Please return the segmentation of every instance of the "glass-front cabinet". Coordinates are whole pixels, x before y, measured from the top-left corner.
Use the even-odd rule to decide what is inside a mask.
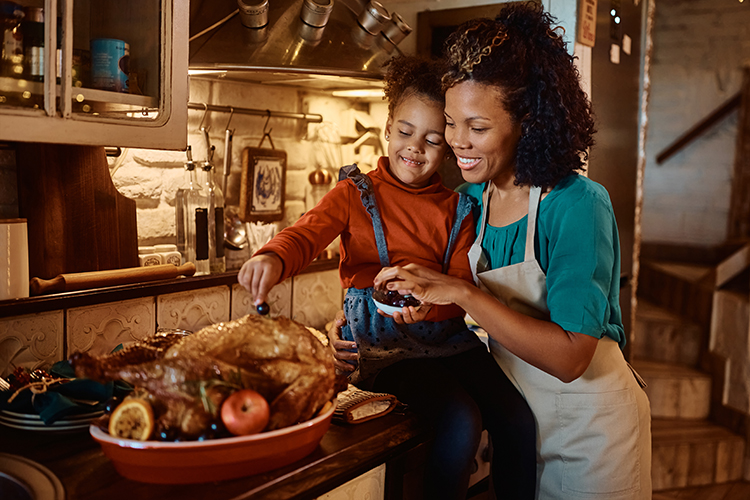
[[[169,149],[185,149],[187,139],[187,111],[188,89],[187,64],[189,0],[0,0],[0,21],[2,52],[0,63],[0,140],[11,141]]]

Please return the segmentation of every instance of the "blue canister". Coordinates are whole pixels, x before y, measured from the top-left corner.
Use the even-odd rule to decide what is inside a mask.
[[[91,40],[91,77],[92,87],[104,90],[128,93],[129,53],[129,44],[121,40],[100,38]]]

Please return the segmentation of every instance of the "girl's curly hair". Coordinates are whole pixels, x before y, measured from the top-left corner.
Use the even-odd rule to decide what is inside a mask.
[[[442,62],[426,59],[421,57],[404,55],[393,58],[386,63],[387,70],[385,76],[384,98],[388,100],[389,115],[393,116],[395,108],[407,97],[414,95],[434,101],[444,107],[445,100],[441,85],[441,76],[443,72]]]
[[[580,84],[578,71],[557,28],[553,27],[554,20],[539,4],[530,3],[506,6],[495,19],[474,19],[463,24],[446,41],[446,70],[442,79],[444,90],[467,80],[499,87],[502,92],[504,108],[521,127],[521,134],[516,153],[516,185],[536,185],[545,188],[553,186],[561,179],[577,170],[583,170],[595,130],[590,103]]]

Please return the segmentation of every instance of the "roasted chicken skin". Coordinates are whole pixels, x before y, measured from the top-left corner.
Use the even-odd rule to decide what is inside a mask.
[[[217,402],[212,387],[238,387],[254,389],[265,397],[270,406],[271,418],[265,430],[281,428],[312,418],[321,407],[334,396],[335,374],[332,353],[304,325],[283,317],[273,318],[255,315],[249,315],[236,320],[209,326],[191,335],[159,340],[153,339],[132,345],[122,351],[94,358],[86,353],[77,353],[70,358],[78,376],[101,381],[122,380],[147,391],[165,406],[160,427],[190,428],[190,435],[200,430],[195,428],[210,422],[210,415]],[[185,422],[188,412],[193,422]],[[215,399],[208,405],[206,399]]]

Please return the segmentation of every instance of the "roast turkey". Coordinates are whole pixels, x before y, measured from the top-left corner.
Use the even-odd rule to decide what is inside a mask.
[[[262,394],[270,404],[271,417],[266,430],[277,429],[310,419],[333,397],[336,377],[332,354],[307,327],[287,318],[250,315],[236,320],[209,326],[191,335],[169,334],[134,343],[124,350],[97,357],[79,352],[70,358],[78,376],[101,381],[122,380],[148,393],[157,403],[160,429],[180,428],[185,436],[194,437],[215,418],[216,408],[228,393],[239,388],[250,388]]]

